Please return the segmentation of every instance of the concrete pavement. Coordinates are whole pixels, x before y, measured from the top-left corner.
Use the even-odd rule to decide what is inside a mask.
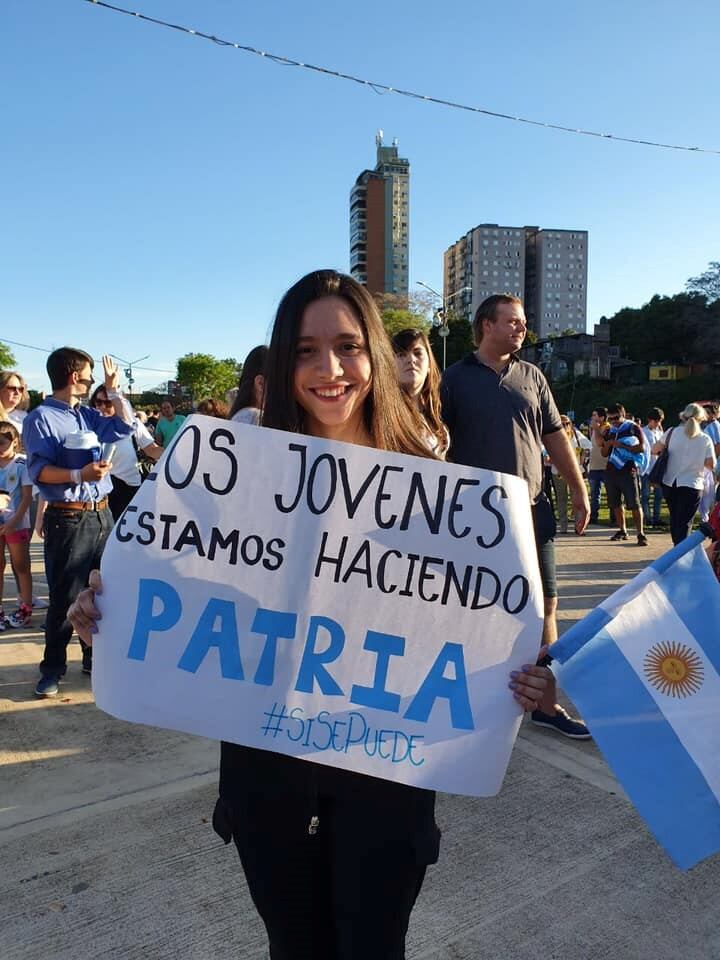
[[[66,682],[55,700],[37,700],[32,693],[41,652],[42,633],[34,629],[0,633],[0,960],[120,958],[211,960],[267,957],[264,930],[254,911],[234,850],[223,846],[209,824],[216,791],[217,745],[195,737],[119,722],[95,709],[88,679],[80,674],[79,646],[74,645]],[[441,795],[437,811],[443,839],[440,864],[430,869],[410,925],[408,959],[420,960],[720,960],[720,856],[684,873],[677,871],[648,834],[592,743],[576,743],[524,724],[501,793],[490,801]],[[629,543],[609,544],[609,529],[601,526],[582,538],[558,538],[562,628],[573,623],[670,545],[667,534],[652,534],[648,549]],[[372,909],[372,890],[357,913]],[[12,596],[15,585],[6,577],[6,596]],[[37,571],[40,545],[33,545]]]

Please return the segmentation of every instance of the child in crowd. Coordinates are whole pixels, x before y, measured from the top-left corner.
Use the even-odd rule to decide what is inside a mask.
[[[10,421],[4,420],[0,422],[0,632],[9,627],[23,627],[29,624],[32,614],[32,584],[29,545],[31,534],[29,509],[32,498],[32,484],[28,475],[24,456],[19,453],[20,436],[15,426]],[[10,616],[6,617],[2,602],[2,596],[5,567],[5,546],[9,551],[19,590],[19,606]]]

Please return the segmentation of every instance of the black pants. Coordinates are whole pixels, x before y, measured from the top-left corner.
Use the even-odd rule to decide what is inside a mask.
[[[434,820],[435,794],[427,791],[260,750],[223,743],[222,749],[220,797],[213,820],[214,827],[227,843],[234,838],[252,897],[269,935],[271,960],[403,960],[410,914],[423,882],[426,866],[437,861],[440,835]]]
[[[98,567],[105,542],[112,528],[112,521],[109,509],[98,511],[84,511],[47,507],[44,519],[44,550],[46,574],[49,591],[49,607],[47,613],[44,656],[39,668],[44,676],[62,677],[66,670],[66,650],[74,629],[67,619],[67,609],[87,583],[90,571]],[[85,660],[87,654],[89,659],[90,649],[82,643]]]
[[[667,502],[670,516],[670,530],[673,544],[678,544],[689,536],[691,532],[693,519],[699,507],[702,491],[689,487],[663,484],[662,488],[664,496]]]
[[[119,518],[140,488],[140,485],[134,486],[129,484],[117,477],[112,477],[113,488],[109,495],[109,508],[115,523]]]

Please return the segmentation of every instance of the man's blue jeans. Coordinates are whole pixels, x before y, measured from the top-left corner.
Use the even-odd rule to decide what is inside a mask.
[[[604,469],[598,470],[589,470],[588,475],[590,490],[590,518],[592,522],[597,522],[599,513],[601,490],[605,473]]]
[[[66,650],[74,628],[67,619],[68,608],[87,583],[90,571],[99,567],[104,544],[114,525],[109,508],[98,511],[86,511],[49,507],[44,515],[44,548],[46,575],[49,591],[49,606],[47,613],[44,656],[40,666],[42,676],[63,677],[66,669]]]
[[[660,525],[660,513],[663,496],[662,488],[657,486],[653,488],[649,482],[649,475],[642,475],[641,492],[641,499],[643,516],[645,524]],[[652,494],[653,502],[652,517],[650,514],[650,500]]]

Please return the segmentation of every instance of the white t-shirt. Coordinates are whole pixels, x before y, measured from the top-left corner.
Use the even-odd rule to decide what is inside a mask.
[[[714,465],[716,460],[712,440],[703,432],[691,438],[686,435],[683,424],[674,428],[668,444],[668,430],[663,434],[662,442],[668,445],[668,462],[663,479],[663,483],[669,486],[676,485],[701,490],[704,486],[705,459],[711,459]]]
[[[130,486],[140,486],[141,478],[138,467],[136,453],[132,438],[128,436],[116,441],[116,450],[112,460],[111,475],[123,481]],[[141,450],[153,443],[154,439],[146,427],[138,421],[135,436],[137,444]]]
[[[7,413],[7,418],[16,428],[21,435],[22,433],[23,421],[27,415],[27,411],[16,409]]]
[[[253,407],[245,407],[235,413],[231,419],[235,422],[244,423],[255,425],[259,425],[260,417],[261,413],[260,409]]]
[[[650,428],[647,424],[641,428],[645,436],[649,452],[653,445],[662,439],[663,439],[663,432],[661,428]],[[649,474],[657,459],[657,455],[651,454],[648,460],[648,463],[643,475]]]

